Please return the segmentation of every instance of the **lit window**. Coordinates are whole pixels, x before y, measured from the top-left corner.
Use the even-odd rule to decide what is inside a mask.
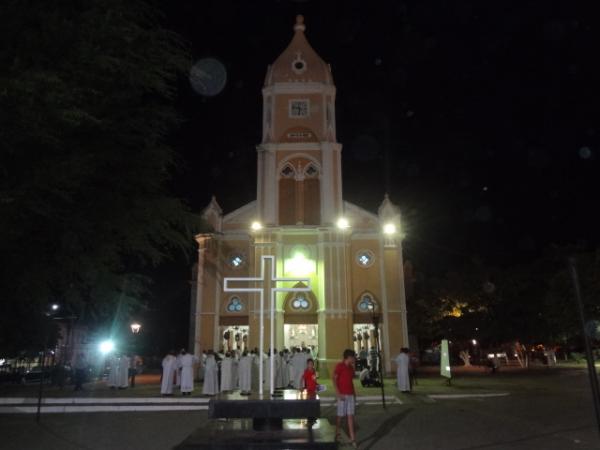
[[[227,311],[230,312],[241,312],[243,309],[243,305],[239,297],[232,297],[229,302],[227,306]]]
[[[310,304],[306,298],[302,296],[297,296],[292,302],[292,308],[298,310],[308,310],[310,306]]]
[[[242,267],[245,261],[245,259],[243,255],[239,253],[235,253],[231,255],[230,255],[228,259],[228,263],[232,268],[236,269]]]
[[[376,310],[376,306],[371,296],[366,294],[362,297],[360,303],[359,301],[358,309],[362,312],[368,312]]]
[[[374,253],[370,250],[360,250],[356,255],[356,260],[359,266],[364,267],[362,268],[370,267],[373,263],[375,258]]]

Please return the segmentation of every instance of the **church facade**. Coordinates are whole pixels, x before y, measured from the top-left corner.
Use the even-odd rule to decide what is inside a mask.
[[[259,277],[262,256],[274,255],[276,277],[305,278],[310,279],[310,292],[277,292],[275,307],[275,348],[306,346],[314,347],[323,375],[339,360],[345,348],[375,347],[377,340],[374,322],[378,322],[380,348],[386,370],[391,371],[391,357],[408,344],[400,214],[386,195],[376,212],[368,211],[344,200],[342,193],[342,146],[336,139],[335,108],[336,91],[330,66],[321,59],[306,40],[303,18],[298,16],[291,43],[267,70],[263,90],[263,140],[257,147],[257,200],[225,214],[214,197],[202,214],[213,231],[197,235],[198,260],[194,269],[192,285],[190,336],[196,355],[205,350],[256,348],[259,344],[259,296],[255,293],[223,292],[224,277]],[[269,315],[265,313],[264,351],[269,347]],[[305,287],[303,282],[288,282],[287,287]]]

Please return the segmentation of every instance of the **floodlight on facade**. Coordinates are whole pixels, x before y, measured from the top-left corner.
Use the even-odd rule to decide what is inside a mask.
[[[396,225],[393,223],[386,223],[383,228],[383,230],[384,234],[391,235],[396,233],[397,229],[396,230]]]
[[[340,229],[346,229],[350,227],[349,221],[346,218],[342,217],[338,219],[337,223],[337,227]]]

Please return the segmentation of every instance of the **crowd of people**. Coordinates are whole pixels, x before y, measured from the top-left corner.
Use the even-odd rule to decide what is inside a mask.
[[[204,351],[201,358],[191,355],[185,350],[181,350],[177,356],[173,350],[165,356],[162,362],[161,395],[173,395],[174,389],[179,387],[182,395],[190,395],[194,388],[194,367],[198,368],[197,378],[203,380],[202,394],[211,396],[221,392],[228,392],[238,390],[244,395],[259,391],[260,375],[260,352],[256,348],[249,351],[236,350],[215,352],[211,350]],[[287,388],[304,389],[306,384],[303,379],[308,360],[315,361],[314,349],[305,347],[281,350],[273,349],[273,381],[275,389]],[[263,369],[263,377],[262,381],[264,389],[270,389],[270,376],[271,365],[269,361],[270,350],[263,353],[262,361]]]

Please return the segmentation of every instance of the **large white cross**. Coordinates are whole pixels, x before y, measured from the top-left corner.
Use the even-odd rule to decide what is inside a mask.
[[[274,392],[274,363],[273,352],[274,344],[275,296],[275,292],[307,292],[311,290],[309,278],[292,278],[276,277],[276,271],[275,256],[271,255],[265,255],[261,257],[260,277],[228,277],[224,278],[224,292],[233,292],[237,293],[248,292],[258,293],[260,301],[260,335],[259,339],[260,351],[259,374],[259,394],[263,395],[263,384],[264,330],[264,294],[267,280],[275,284],[270,290],[270,392],[271,396]],[[263,283],[262,287],[244,287],[234,288],[229,286],[229,282],[240,282]],[[305,284],[305,287],[277,287],[277,282],[301,282]],[[271,270],[269,279],[265,279],[265,264],[267,260],[271,260]]]

